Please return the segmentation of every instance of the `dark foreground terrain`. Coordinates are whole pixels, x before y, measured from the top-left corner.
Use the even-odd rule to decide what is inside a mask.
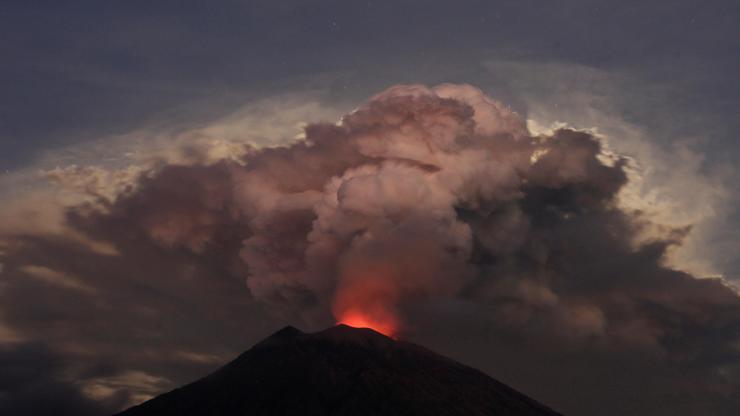
[[[313,334],[307,334],[289,326],[269,337],[209,376],[122,412],[120,416],[177,416],[316,415],[522,415],[559,415],[553,411],[479,371],[443,357],[415,344],[394,340],[372,330],[341,325]]]

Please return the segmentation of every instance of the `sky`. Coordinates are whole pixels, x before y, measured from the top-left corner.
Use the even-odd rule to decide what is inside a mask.
[[[740,410],[740,302],[735,287],[740,281],[740,187],[736,180],[740,98],[740,4],[731,0],[619,1],[330,1],[7,1],[0,7],[0,414],[107,415],[209,373],[264,337],[288,324],[309,331],[358,318],[477,368],[568,415],[731,415]]]

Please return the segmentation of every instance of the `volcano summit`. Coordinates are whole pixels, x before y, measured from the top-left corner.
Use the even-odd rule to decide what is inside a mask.
[[[317,333],[307,334],[288,326],[261,342],[209,376],[122,412],[118,416],[160,416],[191,415],[195,416],[270,415],[498,415],[504,416],[557,415],[559,414],[479,371],[443,357],[415,344],[392,339],[370,329],[339,325]]]

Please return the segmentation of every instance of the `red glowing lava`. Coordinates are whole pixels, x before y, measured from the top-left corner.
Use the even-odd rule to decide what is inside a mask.
[[[369,328],[390,337],[394,337],[400,328],[401,324],[396,306],[400,295],[397,274],[392,264],[374,259],[369,260],[362,258],[346,260],[332,305],[332,311],[338,323],[360,328]]]
[[[382,319],[364,314],[359,311],[346,311],[343,315],[338,318],[338,324],[343,324],[357,328],[368,328],[390,337],[394,336],[397,330],[397,322],[392,318]]]

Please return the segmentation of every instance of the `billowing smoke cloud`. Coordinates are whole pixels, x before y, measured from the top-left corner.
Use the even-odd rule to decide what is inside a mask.
[[[120,220],[136,227],[123,232],[140,232],[165,247],[180,247],[197,254],[210,250],[237,253],[245,268],[246,285],[254,298],[313,326],[337,320],[377,327],[388,332],[403,332],[412,319],[407,310],[430,306],[443,299],[462,299],[488,306],[493,325],[582,339],[608,348],[616,343],[663,353],[665,341],[698,318],[719,322],[710,314],[718,304],[731,311],[740,311],[736,295],[718,280],[699,280],[661,265],[667,249],[679,243],[686,230],[669,230],[646,242],[639,238],[646,228],[658,226],[617,204],[617,195],[627,181],[628,160],[606,152],[598,138],[586,132],[562,129],[547,136],[531,136],[518,115],[471,86],[443,85],[431,89],[423,86],[398,86],[381,93],[337,123],[308,125],[304,140],[288,146],[257,150],[246,147],[240,162],[226,161],[208,166],[170,166],[141,179],[139,185],[102,212],[81,215],[77,221],[97,221],[96,230]]]
[[[587,132],[563,129],[544,135],[531,135],[521,117],[472,86],[443,85],[435,87],[396,86],[378,95],[334,124],[308,124],[304,138],[290,145],[260,149],[248,146],[220,161],[194,164],[167,164],[150,169],[112,197],[99,197],[68,210],[68,225],[94,241],[112,242],[120,254],[136,252],[143,243],[202,262],[198,267],[247,281],[244,294],[285,319],[314,329],[340,321],[445,345],[438,335],[478,337],[476,344],[517,355],[523,368],[542,357],[574,363],[568,371],[595,376],[594,367],[610,373],[598,382],[588,378],[573,381],[578,387],[603,386],[593,397],[610,397],[615,403],[643,390],[637,375],[627,376],[621,368],[645,368],[647,380],[661,380],[655,398],[669,391],[691,392],[707,400],[689,404],[705,414],[721,414],[739,402],[740,298],[720,279],[700,279],[664,265],[666,253],[691,230],[671,229],[652,222],[649,217],[621,205],[618,196],[628,182],[629,160],[608,151],[600,139]],[[529,391],[567,412],[577,409],[578,395],[557,390],[554,370],[541,377],[531,370],[512,377]],[[614,410],[645,414],[672,414],[676,407],[655,407],[659,398],[632,408],[614,406]],[[505,373],[505,365],[479,361],[482,366]],[[62,183],[74,172],[56,171],[53,177]],[[664,367],[683,375],[674,380]],[[103,195],[95,189],[85,189],[92,195]]]
[[[667,247],[680,243],[681,229],[645,243],[637,238],[650,221],[617,205],[617,196],[627,180],[627,160],[606,153],[599,139],[587,133],[563,129],[549,136],[531,137],[519,116],[470,86],[443,85],[432,89],[420,86],[397,86],[372,98],[368,104],[345,116],[339,124],[316,124],[307,126],[305,140],[289,146],[244,152],[242,163],[224,163],[201,167],[169,167],[142,181],[134,192],[121,198],[96,220],[109,223],[115,218],[132,221],[152,239],[167,247],[181,246],[195,253],[218,248],[228,235],[241,242],[238,255],[246,266],[246,283],[254,298],[314,324],[331,320],[361,319],[367,324],[403,331],[406,318],[403,308],[445,298],[460,298],[492,305],[501,325],[532,325],[539,331],[560,331],[610,342],[609,338],[658,350],[669,329],[649,305],[681,314],[687,307],[686,296],[694,303],[735,302],[735,295],[716,280],[699,281],[660,265]]]

